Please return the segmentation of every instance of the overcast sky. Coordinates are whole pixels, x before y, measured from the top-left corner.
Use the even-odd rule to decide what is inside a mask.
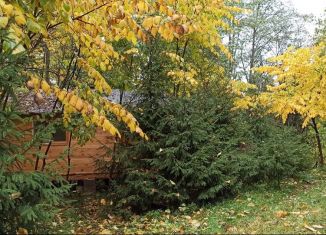
[[[323,12],[326,8],[326,0],[285,0],[291,2],[298,10],[300,13],[307,14],[312,14],[318,17],[320,17],[323,13]]]
[[[315,16],[316,18],[320,18],[323,14],[326,8],[326,0],[283,0],[283,1],[291,4],[297,9],[299,13],[304,14],[311,14]],[[315,24],[311,23],[312,24],[307,24],[307,28],[310,33],[313,34],[315,29]]]

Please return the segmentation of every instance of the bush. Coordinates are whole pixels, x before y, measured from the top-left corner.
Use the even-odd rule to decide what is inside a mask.
[[[112,196],[116,198],[118,208],[131,208],[135,211],[142,211],[157,208],[176,207],[183,203],[203,203],[236,194],[243,185],[265,180],[279,180],[283,177],[292,175],[305,167],[306,159],[310,148],[293,128],[285,127],[276,121],[267,117],[253,113],[242,113],[233,111],[233,96],[229,88],[228,80],[223,77],[216,66],[220,63],[208,52],[202,53],[197,57],[197,50],[194,45],[187,47],[187,53],[183,54],[185,61],[193,61],[202,73],[196,75],[197,87],[189,89],[185,82],[173,79],[166,75],[172,70],[180,70],[180,65],[171,63],[162,52],[166,46],[158,41],[154,41],[148,45],[144,45],[139,48],[142,52],[133,62],[137,71],[126,71],[133,73],[134,81],[133,93],[137,94],[135,107],[127,107],[136,117],[145,133],[149,136],[150,141],[139,140],[126,131],[122,143],[117,144],[113,151],[107,152],[112,157],[112,161],[98,164],[107,170],[111,176],[115,178]],[[207,66],[207,60],[215,62]]]
[[[50,132],[43,130],[41,135],[31,141],[23,141],[24,133],[17,128],[16,124],[23,121],[16,112],[7,109],[4,111],[0,111],[0,183],[1,186],[0,191],[0,233],[15,233],[19,227],[24,228],[31,232],[37,232],[44,228],[41,223],[52,220],[55,213],[54,207],[59,204],[63,195],[68,192],[69,186],[56,176],[43,172],[24,172],[19,168],[28,161],[25,156],[26,152],[37,143],[48,136]],[[57,184],[52,183],[57,179]]]
[[[261,181],[270,182],[279,182],[282,178],[292,176],[307,168],[310,163],[311,149],[302,136],[294,128],[285,126],[272,118],[238,113],[232,111],[232,97],[227,94],[227,90],[224,86],[211,89],[206,88],[201,90],[189,97],[177,98],[171,98],[160,103],[160,107],[155,110],[155,114],[151,114],[152,110],[145,110],[143,106],[139,105],[144,114],[138,113],[138,119],[150,137],[150,142],[140,141],[133,145],[119,144],[114,162],[109,165],[110,172],[113,168],[117,176],[115,194],[119,202],[118,207],[130,207],[136,211],[142,211],[154,208],[176,207],[182,203],[202,203],[214,200],[218,198],[233,195],[241,189],[242,185],[246,185]]]
[[[275,182],[280,186],[280,180],[286,177],[292,177],[307,169],[313,165],[312,148],[306,140],[304,133],[299,133],[298,130],[293,127],[285,126],[271,118],[266,117],[264,118],[260,118],[251,124],[253,128],[250,129],[252,130],[250,143],[251,147],[245,154],[251,159],[246,160],[245,167],[240,166],[240,169],[244,168],[245,170],[240,177],[243,179],[247,179],[246,182],[257,181]]]

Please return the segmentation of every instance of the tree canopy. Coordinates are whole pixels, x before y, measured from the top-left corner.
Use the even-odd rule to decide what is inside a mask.
[[[150,41],[155,37],[159,37],[169,42],[174,40],[183,41],[192,40],[204,47],[208,48],[214,53],[218,53],[216,48],[228,55],[228,51],[222,42],[221,35],[215,31],[219,28],[230,29],[223,19],[233,19],[232,13],[240,9],[226,5],[224,0],[206,1],[186,1],[162,0],[153,2],[140,0],[122,1],[69,1],[58,0],[54,1],[33,1],[29,2],[15,1],[7,3],[1,0],[0,5],[3,15],[0,19],[1,31],[7,35],[1,44],[8,53],[17,53],[26,51],[33,60],[24,75],[29,78],[28,87],[35,90],[37,102],[42,102],[43,96],[41,90],[46,94],[54,93],[59,101],[64,105],[64,120],[68,123],[72,113],[79,112],[83,117],[87,125],[94,124],[117,136],[121,135],[105,114],[112,113],[126,124],[132,132],[136,132],[142,137],[147,139],[134,117],[122,107],[107,100],[103,97],[111,92],[110,79],[104,75],[107,70],[111,70],[115,63],[125,59],[133,46]],[[114,43],[123,40],[129,41],[129,47],[125,49],[126,53],[116,50]],[[62,57],[61,64],[59,72],[55,72],[54,54]],[[61,45],[65,45],[68,47],[63,49]]]

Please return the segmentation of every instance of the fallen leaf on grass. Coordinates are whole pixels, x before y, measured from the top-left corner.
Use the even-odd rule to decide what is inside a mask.
[[[280,218],[284,218],[284,217],[288,216],[289,213],[285,211],[278,211],[275,213],[276,217]]]
[[[324,227],[320,225],[312,225],[313,228],[318,229],[323,229]]]
[[[300,215],[302,213],[300,212],[289,212],[292,214],[296,215]]]
[[[288,212],[291,214],[297,215],[301,216],[306,215],[310,213],[309,211],[303,211],[299,212]]]
[[[285,226],[283,227],[290,227],[292,225],[286,222],[282,224]]]
[[[226,231],[230,233],[234,234],[238,233],[238,229],[234,226],[233,226],[226,228]]]
[[[190,222],[193,227],[195,228],[199,228],[201,224],[198,220],[193,220]]]
[[[100,232],[99,234],[103,235],[108,234],[112,234],[109,230],[105,229],[101,231]]]
[[[316,233],[320,234],[321,233],[312,227],[305,224],[304,227],[309,230]]]
[[[101,199],[100,202],[101,205],[105,206],[107,203],[105,199]]]

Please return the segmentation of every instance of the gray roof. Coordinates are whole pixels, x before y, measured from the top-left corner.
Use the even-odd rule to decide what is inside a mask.
[[[18,107],[19,111],[25,114],[34,114],[49,113],[53,112],[53,108],[56,100],[56,97],[52,94],[48,96],[47,96],[42,92],[41,92],[44,98],[44,101],[39,105],[34,101],[34,97],[35,93],[33,92],[22,92],[17,95],[18,103]],[[135,101],[135,96],[132,92],[128,92],[124,91],[123,94],[122,104],[126,105]],[[121,91],[117,89],[113,89],[111,94],[106,98],[109,100],[115,103],[120,103],[120,99]],[[57,111],[61,109],[61,105],[59,101],[56,105],[56,109]]]

